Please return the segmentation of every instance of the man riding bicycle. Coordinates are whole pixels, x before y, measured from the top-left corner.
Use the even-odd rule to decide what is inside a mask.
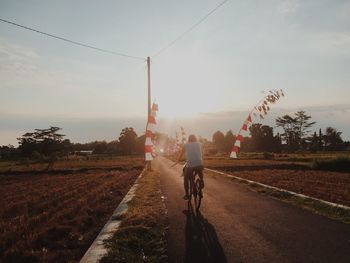
[[[196,136],[192,134],[189,137],[188,142],[184,146],[181,151],[178,160],[180,162],[185,154],[187,163],[185,167],[184,168],[184,186],[185,194],[184,199],[187,200],[189,199],[189,182],[194,175],[196,174],[200,177],[202,185],[201,185],[203,189],[204,187],[203,172],[204,167],[203,166],[203,162],[201,145],[197,140]]]

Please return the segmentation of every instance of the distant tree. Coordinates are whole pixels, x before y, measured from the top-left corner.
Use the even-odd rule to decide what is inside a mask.
[[[144,135],[140,135],[142,136],[137,137],[136,142],[136,153],[139,154],[144,154],[145,150],[144,151],[145,147],[145,140],[146,136]]]
[[[252,125],[249,130],[250,130],[251,138],[247,143],[246,150],[252,151],[263,152],[279,152],[281,147],[279,135],[275,136],[273,134],[273,128],[267,125],[263,125],[258,123]]]
[[[282,128],[284,132],[281,135],[282,140],[286,143],[288,151],[293,151],[305,148],[307,144],[306,141],[308,137],[309,129],[317,122],[310,122],[311,117],[304,112],[306,111],[299,111],[294,114],[295,118],[289,115],[285,115],[276,119],[276,126]]]
[[[209,140],[201,136],[198,136],[198,142],[201,143],[203,154],[204,155],[215,155],[217,152],[216,148],[215,150],[212,141]]]
[[[64,134],[59,134],[58,131],[62,129],[58,127],[51,127],[47,129],[35,129],[35,131],[26,133],[17,139],[19,144],[18,148],[24,157],[25,156],[29,157],[35,152],[47,156],[54,154],[58,155],[59,154],[63,154],[67,149],[67,144],[70,144],[69,140],[63,140]]]
[[[225,134],[224,143],[224,149],[226,153],[229,153],[231,151],[233,146],[236,139],[236,137],[237,136],[233,135],[232,130],[230,130]]]
[[[119,137],[119,147],[122,154],[129,155],[134,153],[136,149],[136,143],[137,135],[133,128],[131,127],[127,127],[123,129],[122,130]]]
[[[15,159],[17,158],[19,153],[18,149],[14,147],[15,146],[8,144],[10,145],[6,145],[0,146],[0,159],[9,159],[7,160]]]
[[[309,142],[309,150],[312,152],[317,152],[315,151],[319,150],[319,139],[317,135],[316,130],[313,135],[310,137]]]
[[[282,141],[280,133],[277,133],[275,137],[276,139],[276,145],[277,143],[276,148],[276,152],[281,152],[282,148]]]
[[[325,134],[323,136],[324,141],[325,145],[325,149],[328,150],[332,151],[337,150],[342,150],[344,147],[344,143],[341,137],[342,132],[338,132],[335,128],[331,127],[327,127],[326,130]]]
[[[322,150],[324,146],[324,143],[323,136],[321,128],[319,129],[318,144],[318,150]]]
[[[61,142],[62,152],[62,153],[68,156],[70,153],[74,152],[73,147],[73,145],[69,139],[65,139]]]
[[[349,151],[350,151],[350,141],[345,141],[343,145],[344,145],[344,150]]]
[[[220,131],[216,131],[213,135],[212,140],[214,145],[219,152],[221,152],[225,150],[225,138],[224,134]]]
[[[114,140],[114,141],[109,142],[107,145],[106,153],[111,154],[120,154],[119,142],[118,140]]]
[[[299,149],[307,147],[306,146],[306,140],[308,136],[310,131],[309,130],[316,122],[312,121],[314,122],[309,121],[311,118],[311,116],[307,115],[305,111],[299,111],[295,113],[296,137],[298,141],[299,145]]]
[[[287,149],[289,151],[295,151],[297,148],[296,128],[296,119],[292,117],[289,115],[285,115],[276,119],[276,126],[282,128],[284,132],[281,135],[282,140],[286,143]]]
[[[107,152],[107,147],[108,149],[107,142],[105,141],[101,141],[103,142],[98,142],[95,146],[93,150],[93,153],[96,154],[103,154]]]

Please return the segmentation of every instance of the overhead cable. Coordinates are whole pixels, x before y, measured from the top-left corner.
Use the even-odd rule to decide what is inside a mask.
[[[62,37],[51,34],[26,26],[7,20],[3,19],[0,18],[0,21],[25,29],[44,35],[53,38],[73,44],[87,48],[110,54],[139,60],[144,60],[144,58],[127,54],[123,53],[100,48],[90,45],[75,41]]]
[[[222,6],[227,2],[230,0],[225,0],[222,2],[209,12],[203,17],[189,28],[177,37],[167,45],[154,54],[153,57],[157,57],[158,56],[173,45],[179,40],[198,26],[203,22],[211,15]]]

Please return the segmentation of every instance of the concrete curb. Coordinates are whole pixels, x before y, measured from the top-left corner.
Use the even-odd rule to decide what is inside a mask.
[[[142,171],[136,180],[134,184],[122,200],[96,238],[84,255],[80,262],[81,263],[95,263],[100,261],[103,256],[107,254],[107,250],[105,246],[104,247],[104,242],[114,234],[118,229],[121,223],[121,217],[128,209],[128,203],[133,199],[136,190],[138,186],[138,182],[143,175],[147,169],[147,165]]]
[[[317,201],[326,205],[328,205],[336,208],[340,208],[346,210],[350,210],[350,207],[343,205],[331,202],[316,198],[290,191],[280,188],[264,184],[254,181],[235,176],[225,173],[215,170],[207,168],[204,169],[218,174],[224,175],[230,178],[234,178],[238,180],[257,185],[270,189],[275,190],[293,195],[294,196],[311,200],[316,201]]]

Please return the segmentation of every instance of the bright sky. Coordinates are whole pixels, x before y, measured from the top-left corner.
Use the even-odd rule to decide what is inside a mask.
[[[172,133],[177,125],[187,126],[187,130],[196,132],[209,138],[216,130],[238,129],[246,114],[262,96],[261,91],[275,88],[284,89],[287,95],[279,104],[278,114],[285,114],[304,108],[322,128],[331,125],[343,132],[344,139],[350,139],[350,18],[350,1],[302,0],[230,0],[195,29],[157,57],[152,56],[195,23],[223,0],[206,0],[176,1],[172,0],[128,1],[34,1],[0,0],[0,18],[8,20],[77,41],[114,51],[142,57],[151,56],[152,62],[152,95],[159,105],[159,114],[165,124],[159,126]],[[145,127],[147,85],[146,64],[140,61],[106,54],[69,44],[0,22],[0,144],[16,143],[16,137],[31,129],[59,125],[72,141],[109,140],[117,138],[122,127],[134,126],[140,135]],[[176,125],[169,125],[174,117]],[[194,128],[194,118],[199,124]]]

